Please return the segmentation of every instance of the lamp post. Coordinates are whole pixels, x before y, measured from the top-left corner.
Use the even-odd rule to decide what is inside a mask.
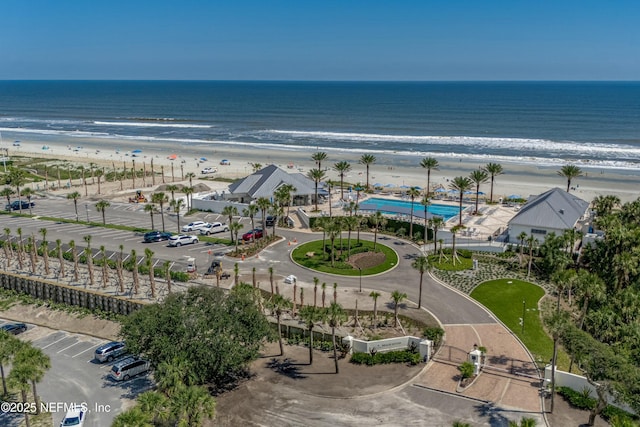
[[[361,267],[357,266],[356,267],[358,268],[359,272],[359,291],[361,294],[362,290],[362,272]]]
[[[85,205],[86,210],[87,222],[88,223],[90,222],[89,217],[89,207],[87,202]]]

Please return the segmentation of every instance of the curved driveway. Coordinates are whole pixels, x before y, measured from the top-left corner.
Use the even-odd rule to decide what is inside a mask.
[[[285,276],[291,274],[297,275],[299,281],[313,283],[313,277],[318,277],[320,281],[330,283],[337,282],[340,286],[358,288],[360,284],[358,276],[340,276],[309,270],[294,263],[290,258],[290,253],[297,245],[322,238],[320,233],[299,232],[288,230],[279,230],[279,234],[290,240],[297,239],[297,243],[289,246],[286,240],[275,244],[263,251],[260,255],[246,259],[240,266],[241,271],[255,266],[257,271],[267,271],[269,266],[273,266],[276,273]],[[444,325],[451,324],[474,324],[497,323],[494,319],[481,307],[461,293],[439,283],[425,273],[423,283],[423,292],[422,305]],[[410,266],[414,259],[422,254],[416,246],[390,236],[378,236],[378,241],[394,249],[399,255],[399,265],[392,270],[378,275],[362,277],[362,287],[389,292],[396,290],[406,293],[409,299],[414,302],[418,300],[419,286],[419,272]],[[360,233],[360,239],[374,241],[372,233]]]

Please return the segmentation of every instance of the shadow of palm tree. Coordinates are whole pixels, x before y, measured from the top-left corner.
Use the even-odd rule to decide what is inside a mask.
[[[307,377],[305,375],[301,374],[299,366],[300,364],[293,363],[290,358],[286,358],[282,360],[273,358],[267,363],[267,367],[268,367],[275,372],[293,379],[303,379]]]

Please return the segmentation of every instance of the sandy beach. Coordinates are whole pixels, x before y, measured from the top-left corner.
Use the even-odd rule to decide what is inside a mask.
[[[234,179],[243,177],[252,173],[252,163],[258,163],[262,165],[275,164],[289,171],[306,173],[316,165],[310,157],[316,151],[315,147],[300,151],[262,148],[245,145],[215,144],[207,145],[171,147],[171,143],[166,141],[131,141],[124,139],[81,138],[77,137],[57,140],[37,137],[28,140],[22,139],[18,147],[7,141],[6,135],[2,148],[8,149],[9,156],[22,156],[49,159],[52,165],[61,160],[82,164],[94,163],[108,171],[114,169],[131,168],[134,160],[137,169],[145,168],[150,171],[152,159],[157,174],[163,166],[165,176],[170,180],[172,167],[176,181],[180,181],[182,176],[192,172],[198,177],[214,177],[199,173],[205,167],[216,167],[219,171],[214,176]],[[541,167],[512,163],[501,163],[505,173],[496,177],[494,188],[494,200],[516,194],[526,198],[532,194],[538,194],[554,187],[566,188],[566,179],[557,174],[559,168]],[[572,180],[572,193],[589,202],[598,195],[616,194],[623,202],[635,200],[638,196],[637,190],[640,176],[638,171],[591,168],[582,166],[584,176]],[[426,187],[426,170],[419,166],[420,158],[403,153],[395,155],[378,156],[376,163],[370,167],[369,184],[373,183]],[[467,176],[473,170],[486,164],[467,159],[452,160],[448,158],[440,159],[436,156],[441,166],[431,174],[431,185],[448,188],[450,180],[457,176]],[[366,168],[358,162],[359,156],[337,150],[325,150],[328,156],[322,167],[327,169],[328,179],[339,180],[338,174],[332,169],[333,163],[347,159],[352,165],[352,169],[345,177],[345,182],[356,184],[366,183]],[[107,184],[103,189],[103,194],[114,191],[116,186]],[[482,185],[480,189],[488,195],[491,187],[489,183]],[[230,165],[220,165],[222,159],[228,160]],[[132,150],[141,150],[134,158]],[[177,155],[173,161],[167,158],[173,154]]]

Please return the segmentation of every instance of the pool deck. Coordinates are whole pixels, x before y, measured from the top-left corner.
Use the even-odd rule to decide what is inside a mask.
[[[509,222],[518,212],[517,207],[497,204],[489,205],[481,200],[478,206],[479,215],[472,215],[476,199],[470,198],[463,201],[463,213],[462,222],[465,227],[458,236],[470,239],[482,241],[486,241],[497,232],[505,230]],[[361,194],[359,205],[365,205],[368,199],[377,198],[398,201],[410,202],[410,199],[401,195],[382,192],[365,195]],[[450,197],[432,198],[432,204],[438,204],[459,207],[459,201]],[[334,215],[340,215],[345,214],[338,201],[339,191],[332,196],[332,207]],[[417,205],[414,211],[414,217],[422,222],[424,218],[424,208],[416,198]],[[457,214],[447,221],[443,230],[448,231],[459,223]],[[386,215],[393,218],[409,220],[409,211]],[[328,215],[330,205],[326,202],[319,205],[323,215]],[[357,201],[354,192],[349,200],[347,192],[344,197],[348,201]]]

